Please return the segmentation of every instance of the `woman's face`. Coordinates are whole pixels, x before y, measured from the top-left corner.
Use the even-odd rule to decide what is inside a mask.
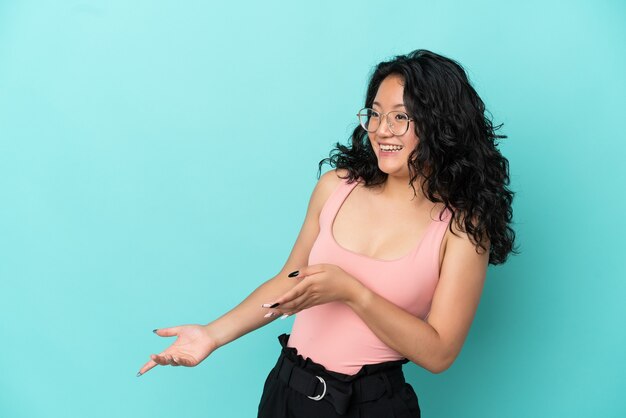
[[[390,175],[404,177],[409,175],[407,163],[409,155],[415,148],[419,141],[414,129],[414,122],[410,122],[408,130],[403,135],[397,136],[393,134],[390,130],[385,117],[382,117],[377,132],[369,132],[368,136],[372,147],[378,160],[378,165],[380,170]],[[401,111],[408,114],[408,111],[403,102],[404,82],[403,78],[397,75],[389,75],[382,82],[379,87],[372,106],[373,109],[381,114],[386,114],[391,111]],[[387,151],[381,149],[381,145],[397,145],[403,147],[399,150],[395,147]]]

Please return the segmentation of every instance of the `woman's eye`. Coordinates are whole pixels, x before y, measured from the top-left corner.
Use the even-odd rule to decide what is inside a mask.
[[[396,116],[396,120],[400,120],[403,121],[408,120],[408,115],[404,114],[400,113],[402,114],[397,114]]]

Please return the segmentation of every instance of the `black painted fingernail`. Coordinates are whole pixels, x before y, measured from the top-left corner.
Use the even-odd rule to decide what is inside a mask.
[[[136,376],[137,377],[141,376],[143,374],[140,372],[138,372]]]
[[[156,334],[158,329],[154,329],[152,332]]]
[[[274,304],[269,307],[271,308],[275,308],[279,306],[281,304],[277,303],[274,303]]]
[[[297,270],[293,272],[288,275],[288,277],[294,277],[298,276],[299,272],[298,270]]]

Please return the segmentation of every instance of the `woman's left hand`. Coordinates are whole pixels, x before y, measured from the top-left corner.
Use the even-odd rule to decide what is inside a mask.
[[[294,314],[310,307],[336,301],[347,302],[355,297],[361,283],[338,266],[333,264],[317,264],[304,267],[298,270],[298,275],[289,279],[301,281],[298,284],[274,302],[280,305],[273,309],[280,314]],[[274,304],[267,304],[266,307]]]

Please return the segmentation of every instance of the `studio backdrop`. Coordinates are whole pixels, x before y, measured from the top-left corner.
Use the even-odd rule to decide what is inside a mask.
[[[0,416],[9,418],[114,417],[254,417],[265,378],[280,352],[276,336],[290,330],[293,318],[275,322],[218,350],[196,368],[157,367],[137,379],[138,368],[172,342],[154,335],[152,329],[187,323],[208,323],[229,310],[282,267],[298,234],[317,175],[317,165],[337,142],[347,142],[363,103],[368,77],[375,63],[422,47],[460,61],[504,135],[499,149],[509,159],[514,200],[514,225],[521,254],[499,267],[490,267],[481,303],[462,352],[450,369],[437,375],[407,363],[404,373],[417,392],[425,418],[618,417],[625,416],[626,359],[624,238],[626,137],[622,122],[626,109],[626,7],[623,1],[459,1],[343,2],[57,1],[0,1]]]

